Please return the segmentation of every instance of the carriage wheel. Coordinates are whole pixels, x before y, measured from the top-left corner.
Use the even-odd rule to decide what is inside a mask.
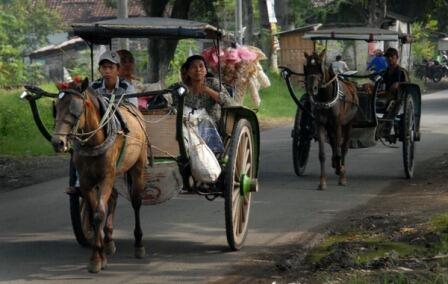
[[[255,175],[255,163],[253,138],[251,124],[245,119],[240,119],[233,130],[229,156],[229,161],[226,168],[225,197],[225,215],[227,240],[229,245],[232,250],[239,250],[242,246],[247,235],[249,217],[251,202],[251,192],[257,191],[257,181]]]
[[[93,229],[91,223],[86,201],[80,194],[70,194],[70,211],[72,226],[77,242],[82,246],[90,246],[93,241],[94,235]]]
[[[439,82],[442,78],[443,76],[443,72],[442,68],[435,68],[437,69],[433,71],[432,78],[433,82],[435,83]]]
[[[293,158],[294,169],[297,176],[302,176],[305,171],[309,156],[311,143],[310,132],[311,122],[308,115],[307,115],[302,111],[298,108],[296,112],[295,121],[293,130],[292,135],[293,140],[292,144]]]
[[[415,140],[415,122],[414,103],[412,97],[408,95],[405,100],[403,117],[402,128],[403,128],[402,132],[403,138],[402,136],[403,142],[403,160],[406,177],[409,179],[412,178],[414,169]]]

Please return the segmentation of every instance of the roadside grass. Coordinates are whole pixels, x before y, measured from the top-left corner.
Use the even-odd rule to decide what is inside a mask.
[[[51,145],[43,137],[35,125],[28,102],[20,100],[19,96],[23,89],[6,90],[0,89],[0,104],[2,107],[0,110],[0,155],[28,156],[49,155],[54,154]],[[261,98],[261,105],[257,114],[260,120],[260,124],[273,125],[287,123],[291,122],[295,112],[295,105],[290,97],[285,83],[279,75],[274,73],[270,73],[271,87],[261,90],[260,94]],[[44,98],[37,101],[39,112],[46,126],[50,131],[53,127],[52,104],[52,99],[48,98]],[[57,90],[53,83],[47,83],[39,86],[48,92],[56,92]],[[253,108],[250,96],[246,94],[244,104],[250,108]]]
[[[448,275],[446,271],[448,264],[448,212],[433,217],[419,229],[411,229],[412,234],[418,234],[414,237],[427,241],[421,242],[398,241],[383,233],[374,233],[361,230],[357,231],[353,230],[327,236],[320,245],[311,250],[305,258],[305,263],[310,267],[316,269],[312,279],[326,283],[348,283],[352,284],[377,283],[435,283],[448,283]],[[341,247],[350,247],[346,251],[353,262],[353,267],[341,269],[335,273],[324,268],[317,268],[319,263],[327,257],[335,253]],[[372,268],[370,264],[384,260],[387,268]],[[406,261],[414,261],[420,265],[406,269]],[[356,248],[356,244],[361,244],[362,249]],[[437,236],[428,240],[425,236]]]
[[[261,103],[257,113],[257,115],[260,121],[270,123],[278,121],[292,121],[294,117],[297,108],[290,96],[285,82],[278,74],[271,72],[268,75],[272,85],[268,88],[260,90]],[[244,101],[244,105],[250,108],[254,108],[250,95],[246,94]],[[297,93],[301,94],[301,90],[297,87]]]
[[[24,89],[5,90],[0,89],[0,103],[1,107],[0,114],[0,155],[16,155],[23,156],[50,155],[54,153],[50,144],[41,134],[35,125],[28,102],[20,100],[19,96]],[[53,125],[52,108],[52,99],[48,98],[39,99],[37,103],[43,122],[48,129],[52,129]],[[56,92],[56,87],[51,82],[40,86],[45,90],[52,92]]]

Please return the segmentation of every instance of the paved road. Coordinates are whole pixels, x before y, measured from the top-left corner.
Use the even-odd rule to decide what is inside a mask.
[[[87,273],[85,267],[91,250],[79,247],[74,240],[69,221],[68,200],[62,190],[67,183],[67,178],[60,179],[0,194],[0,283],[173,283],[178,282],[193,283],[210,281],[232,272],[235,265],[257,253],[290,243],[311,232],[318,226],[332,221],[336,214],[363,204],[393,182],[403,180],[404,174],[402,167],[401,149],[388,148],[381,145],[371,148],[350,151],[348,159],[349,187],[339,187],[335,176],[330,174],[329,189],[323,192],[316,190],[319,175],[316,151],[314,144],[306,176],[299,178],[292,173],[290,127],[269,130],[262,133],[261,171],[260,175],[261,191],[256,194],[252,209],[249,237],[243,250],[239,252],[228,252],[225,236],[223,200],[209,202],[198,196],[180,196],[162,205],[147,207],[142,209],[144,239],[148,255],[144,260],[133,259],[133,216],[130,203],[120,198],[114,231],[118,249],[117,254],[109,259],[109,266],[97,276]],[[448,91],[424,96],[422,129],[423,137],[417,148],[417,161],[421,163],[427,159],[448,151],[446,140],[448,136]]]

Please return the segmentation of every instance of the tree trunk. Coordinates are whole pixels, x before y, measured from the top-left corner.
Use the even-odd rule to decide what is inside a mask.
[[[243,27],[247,27],[246,28],[244,35],[244,43],[250,45],[253,43],[253,7],[252,0],[244,0],[242,1],[243,17]]]
[[[368,20],[368,26],[370,27],[374,27],[379,28],[384,21],[386,15],[386,9],[387,5],[386,0],[368,0],[367,6]]]
[[[148,71],[147,82],[152,83],[161,82],[163,86],[163,82],[168,70],[169,64],[173,57],[177,46],[178,40],[150,39],[148,42]],[[143,5],[148,16],[155,17],[163,17],[168,1],[169,0],[143,0]],[[171,14],[171,18],[187,19],[190,6],[192,0],[176,0],[173,5]]]
[[[290,0],[283,0],[281,1],[276,1],[276,5],[275,7],[278,24],[281,28],[281,30],[285,31],[294,28],[293,14],[293,8],[292,10]]]
[[[268,58],[270,58],[271,54],[271,44],[270,27],[267,8],[266,1],[267,0],[259,0],[259,4],[260,26],[260,37],[259,39],[261,48]]]

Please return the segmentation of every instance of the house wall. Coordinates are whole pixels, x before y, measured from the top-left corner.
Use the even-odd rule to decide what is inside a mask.
[[[314,50],[314,45],[313,41],[306,39],[301,38],[305,34],[298,32],[296,33],[292,33],[284,34],[280,35],[279,39],[280,45],[280,49],[279,66],[285,66],[297,72],[302,73],[303,71],[303,66],[305,62],[304,52],[312,53]]]

